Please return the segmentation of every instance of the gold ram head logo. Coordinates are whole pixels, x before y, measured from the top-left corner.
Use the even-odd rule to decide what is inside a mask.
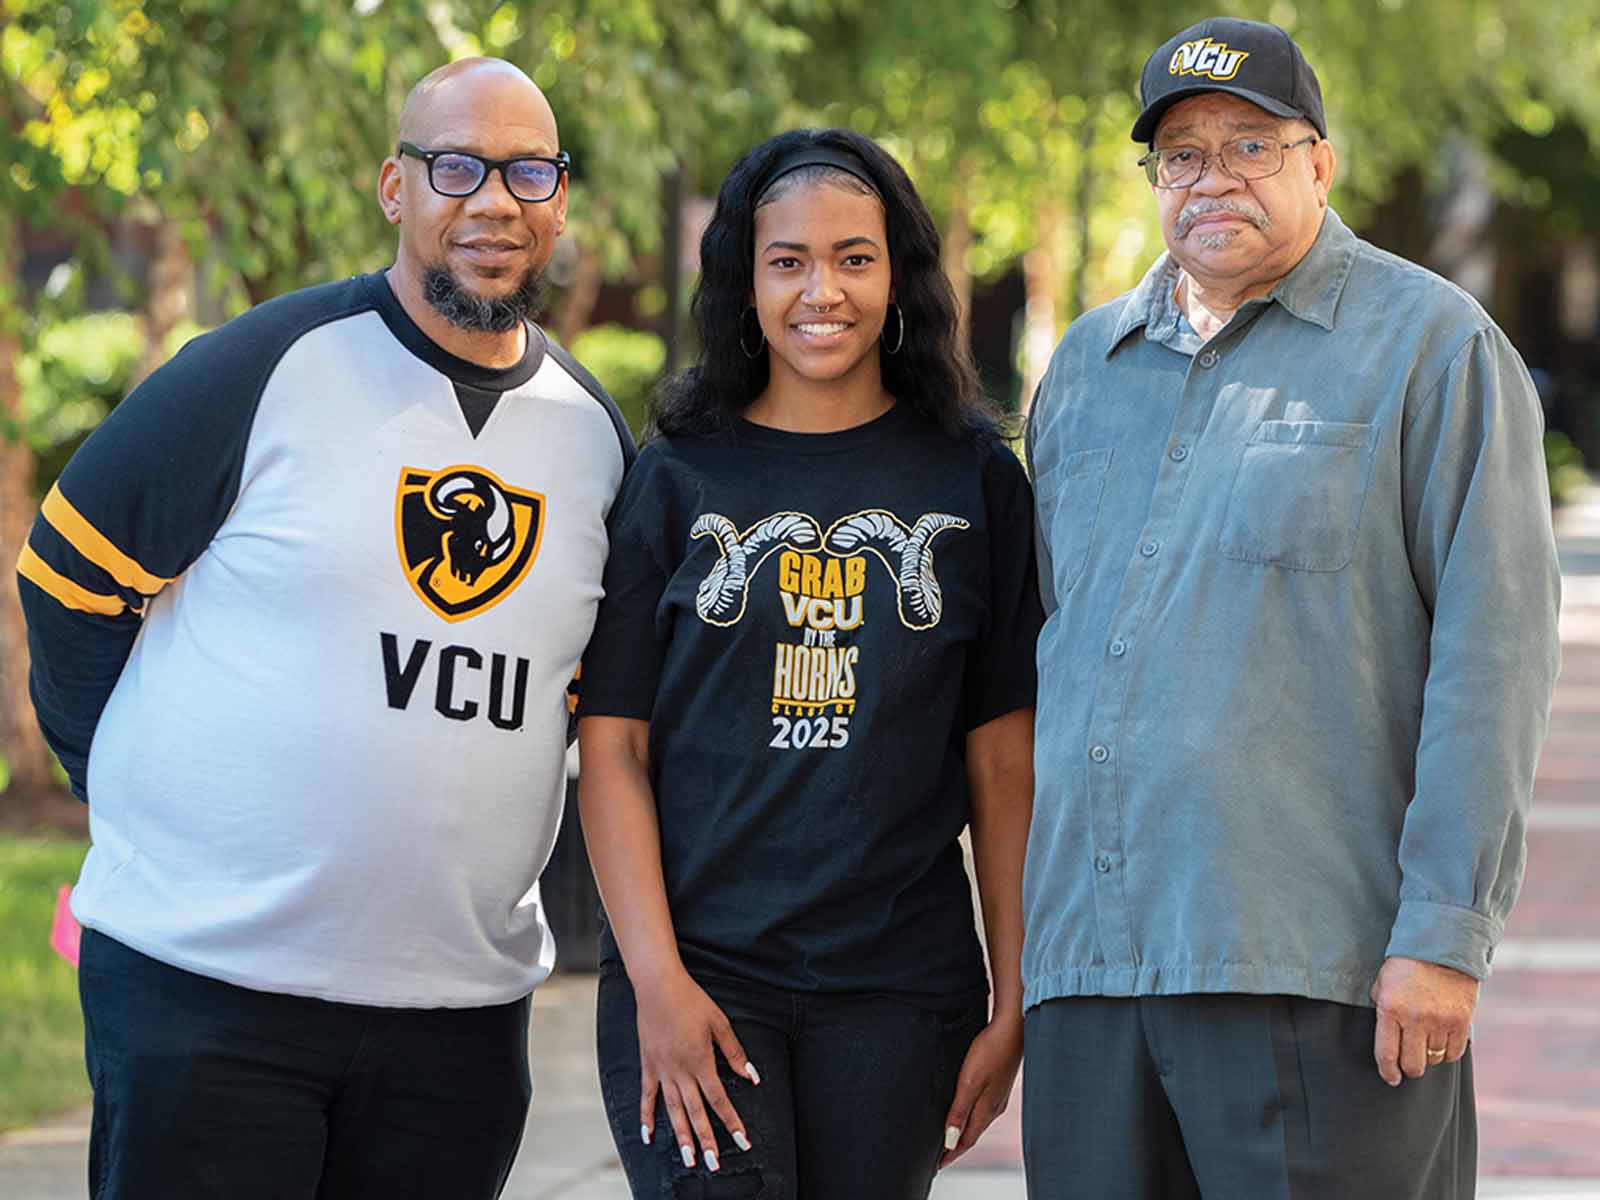
[[[458,464],[435,471],[408,467],[401,470],[396,501],[396,535],[401,562],[411,587],[427,607],[452,623],[480,613],[503,599],[521,583],[537,556],[543,531],[544,495],[511,487],[483,468]]]

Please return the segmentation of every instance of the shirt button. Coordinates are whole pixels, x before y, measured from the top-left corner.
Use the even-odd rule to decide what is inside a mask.
[[[1096,869],[1099,873],[1105,874],[1110,872],[1112,868],[1112,861],[1109,855],[1102,853],[1096,856],[1094,864]]]
[[[1206,368],[1212,368],[1217,362],[1219,357],[1217,353],[1213,350],[1208,349],[1201,353],[1198,360],[1201,367]]]
[[[1127,647],[1125,642],[1121,639],[1116,639],[1110,644],[1109,649],[1110,654],[1114,657],[1121,657],[1126,653]]]
[[[1096,763],[1104,763],[1110,758],[1110,752],[1108,748],[1102,745],[1095,745],[1090,750],[1089,755],[1092,761]]]
[[[1176,462],[1182,462],[1186,460],[1189,454],[1189,450],[1186,446],[1180,445],[1173,448],[1170,453],[1170,458]]]
[[[1140,549],[1141,554],[1147,558],[1155,556],[1159,550],[1159,542],[1152,540],[1143,544]]]

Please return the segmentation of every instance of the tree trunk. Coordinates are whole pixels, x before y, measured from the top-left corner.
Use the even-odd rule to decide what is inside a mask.
[[[1092,107],[1078,125],[1078,175],[1075,195],[1076,257],[1072,274],[1068,306],[1068,321],[1072,320],[1088,309],[1087,282],[1088,266],[1092,258],[1091,235],[1091,216],[1094,207],[1097,178],[1092,158],[1095,136],[1094,111]]]
[[[179,322],[192,315],[194,269],[187,246],[175,221],[163,220],[156,227],[147,282],[147,295],[143,315],[145,342],[144,355],[129,384],[129,391],[165,361],[167,339]]]
[[[681,351],[681,294],[683,286],[682,253],[682,240],[684,205],[684,170],[680,163],[662,177],[662,224],[661,247],[662,282],[664,302],[661,318],[661,332],[665,344],[664,375],[670,377],[677,372]]]
[[[557,341],[569,348],[574,336],[589,326],[603,283],[603,264],[599,253],[584,246],[580,238],[577,243],[577,258],[570,282],[554,315],[552,325]],[[603,228],[603,222],[597,221],[596,227]]]
[[[16,367],[20,346],[17,327],[22,285],[16,270],[18,223],[8,216],[0,225],[0,413],[6,425],[6,436],[0,438],[0,570],[6,577],[0,580],[0,738],[11,775],[4,803],[5,809],[27,808],[40,815],[55,790],[53,760],[38,728],[28,690],[28,659],[26,632],[16,586],[9,578],[27,537],[36,509],[34,456],[23,435],[21,399]]]
[[[1023,337],[1023,375],[1019,407],[1025,417],[1034,394],[1047,366],[1056,341],[1056,300],[1060,286],[1059,255],[1062,213],[1053,196],[1039,202],[1035,215],[1035,245],[1024,257],[1025,303]]]
[[[942,265],[955,294],[958,317],[958,344],[965,344],[969,337],[970,323],[969,317],[972,294],[972,279],[967,264],[968,254],[972,244],[972,234],[968,201],[964,189],[958,188],[942,243]],[[961,178],[969,178],[971,174],[963,174]]]

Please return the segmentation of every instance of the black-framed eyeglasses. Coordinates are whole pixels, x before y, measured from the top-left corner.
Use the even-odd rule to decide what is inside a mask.
[[[563,174],[570,169],[570,158],[565,151],[553,156],[523,156],[499,160],[488,159],[463,151],[428,151],[406,141],[397,144],[399,154],[418,158],[427,164],[430,186],[440,195],[455,198],[470,196],[482,186],[491,171],[498,169],[507,189],[513,197],[523,202],[536,203],[547,201],[556,194]]]
[[[1202,177],[1208,164],[1216,162],[1231,175],[1242,181],[1252,181],[1270,177],[1282,170],[1287,150],[1320,140],[1319,135],[1312,134],[1293,142],[1283,143],[1274,139],[1252,136],[1239,137],[1224,143],[1215,154],[1207,154],[1199,147],[1183,145],[1153,150],[1138,160],[1151,184],[1161,189],[1177,189],[1191,186]]]

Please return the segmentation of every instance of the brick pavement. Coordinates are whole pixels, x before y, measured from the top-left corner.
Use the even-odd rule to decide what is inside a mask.
[[[1557,517],[1564,576],[1562,627],[1563,667],[1553,704],[1550,732],[1537,776],[1524,887],[1481,1002],[1475,1033],[1480,1122],[1480,1171],[1486,1176],[1600,1176],[1600,488],[1591,488]]]

